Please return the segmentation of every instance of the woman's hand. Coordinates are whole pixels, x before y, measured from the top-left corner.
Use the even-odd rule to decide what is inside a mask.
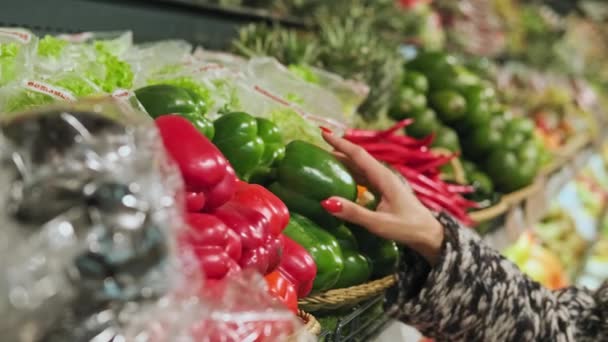
[[[427,208],[419,202],[407,184],[399,177],[369,154],[362,148],[342,138],[333,135],[328,131],[323,129],[323,138],[335,149],[334,154],[340,160],[350,169],[358,183],[373,190],[382,197],[376,211],[372,211],[348,200],[338,197],[332,197],[321,202],[324,208],[336,217],[361,226],[367,229],[372,233],[381,237],[392,240],[409,247],[417,252],[422,256],[433,266],[439,258],[444,237],[444,229]]]

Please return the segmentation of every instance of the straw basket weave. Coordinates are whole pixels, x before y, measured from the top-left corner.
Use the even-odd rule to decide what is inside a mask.
[[[396,280],[393,274],[386,277],[359,285],[346,288],[330,290],[326,292],[310,296],[300,299],[299,306],[306,311],[313,312],[321,310],[333,310],[349,306],[353,306],[361,302],[376,296],[380,294],[395,284]]]

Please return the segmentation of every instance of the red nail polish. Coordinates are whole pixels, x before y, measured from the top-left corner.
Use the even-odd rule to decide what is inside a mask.
[[[320,128],[323,132],[328,134],[332,134],[333,132],[332,130],[328,128],[323,126],[319,126]]]
[[[342,211],[342,203],[338,200],[330,198],[323,201],[321,201],[321,206],[322,205],[324,209],[331,213],[337,213],[341,211]]]

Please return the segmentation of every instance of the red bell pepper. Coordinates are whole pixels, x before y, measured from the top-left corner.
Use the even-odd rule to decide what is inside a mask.
[[[184,117],[176,115],[165,115],[157,118],[155,122],[167,151],[178,166],[184,179],[188,194],[187,199],[187,205],[189,209],[198,209],[202,204],[205,210],[211,210],[220,206],[227,202],[234,194],[237,179],[234,171],[227,160],[215,146],[205,137]]]
[[[274,271],[266,275],[265,278],[268,288],[269,293],[272,295],[285,305],[288,309],[297,314],[298,308],[298,298],[295,287],[283,274],[278,271]]]
[[[305,297],[311,292],[313,284],[317,271],[317,267],[310,253],[296,242],[286,236],[283,236],[283,255],[279,266],[278,271],[288,279],[295,287],[299,298]]]
[[[279,263],[281,257],[282,245],[280,240],[269,232],[269,220],[262,214],[255,210],[240,203],[234,199],[212,212],[231,229],[235,231],[240,237],[243,245],[243,253],[239,261],[239,265],[243,268],[254,268],[262,274],[266,274],[274,269]]]
[[[240,238],[235,232],[231,230],[220,220],[216,217],[212,215],[196,213],[190,213],[186,215],[186,220],[190,227],[180,238],[180,243],[191,247],[199,262],[202,270],[206,277],[212,279],[219,279],[223,278],[227,275],[241,270],[237,262],[242,257],[242,246]]]
[[[289,222],[289,211],[286,205],[274,194],[265,188],[259,185],[246,183],[239,181],[236,187],[236,191],[234,196],[234,200],[244,206],[246,206],[264,215],[269,220],[269,230],[272,235],[277,236],[282,232]]]

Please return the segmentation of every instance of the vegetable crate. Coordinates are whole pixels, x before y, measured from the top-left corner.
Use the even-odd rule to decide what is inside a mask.
[[[349,313],[339,318],[334,329],[324,327],[319,337],[319,341],[329,342],[356,341],[367,341],[381,332],[390,319],[383,310],[384,295],[382,295],[370,300],[355,308]]]

